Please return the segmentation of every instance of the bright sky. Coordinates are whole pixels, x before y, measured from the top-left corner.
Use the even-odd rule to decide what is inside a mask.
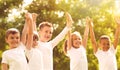
[[[27,11],[27,10],[24,9],[25,7],[32,3],[33,0],[23,0],[23,3],[21,7],[19,8],[15,8],[11,9],[9,14],[8,15],[8,19],[7,17],[8,21],[7,19],[8,22],[13,21],[14,23],[15,20],[14,19],[15,17],[20,18],[21,18],[20,14]]]
[[[116,7],[115,5],[116,9],[120,8],[120,0],[116,0],[115,3]]]

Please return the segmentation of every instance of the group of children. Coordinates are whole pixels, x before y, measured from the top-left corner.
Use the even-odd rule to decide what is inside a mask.
[[[99,64],[99,69],[102,70],[117,70],[117,66],[115,54],[116,52],[116,48],[118,43],[120,30],[120,18],[118,17],[115,18],[115,22],[116,21],[118,25],[116,30],[115,37],[113,44],[114,45],[112,45],[109,37],[105,35],[101,36],[99,40],[99,44],[97,45],[93,29],[93,24],[90,18],[86,18],[86,25],[84,33],[83,40],[79,32],[76,31],[72,33],[70,33],[70,29],[72,25],[73,21],[70,14],[68,13],[66,13],[66,18],[67,22],[66,26],[61,33],[52,40],[49,40],[52,38],[53,28],[52,24],[48,22],[43,22],[39,24],[39,31],[37,32],[36,26],[36,22],[37,14],[33,13],[26,13],[25,16],[25,22],[21,37],[20,39],[20,32],[15,28],[11,28],[6,31],[6,34],[5,39],[8,44],[10,48],[10,49],[3,52],[2,57],[2,64],[1,66],[2,70],[53,70],[53,50],[56,45],[68,34],[69,35],[65,42],[64,45],[64,51],[70,59],[70,70],[88,70],[88,65],[86,53],[86,49],[89,31],[90,31],[90,35],[93,48],[95,56],[98,58]],[[97,49],[100,47],[102,49]],[[68,33],[69,31],[69,34]]]
[[[88,64],[86,54],[86,47],[88,36],[89,31],[90,31],[90,35],[93,48],[94,53],[98,60],[99,66],[99,70],[117,70],[117,64],[115,54],[116,56],[116,48],[119,40],[120,28],[120,17],[117,17],[116,15],[115,20],[117,24],[116,33],[115,31],[115,36],[114,41],[112,46],[111,42],[110,37],[106,35],[102,35],[99,40],[99,43],[97,44],[94,33],[93,28],[93,24],[90,18],[88,18],[90,17],[86,18],[86,26],[83,38],[83,41],[82,38],[79,32],[77,32],[69,33],[69,36],[68,37],[70,38],[66,39],[66,40],[64,44],[64,51],[70,59],[70,70],[88,70]]]

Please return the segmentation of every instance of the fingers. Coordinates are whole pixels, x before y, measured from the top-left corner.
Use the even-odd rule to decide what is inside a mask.
[[[26,19],[32,19],[32,17],[31,13],[26,13],[25,15]]]
[[[116,23],[120,25],[120,17],[118,16],[116,16],[115,19]]]
[[[67,23],[73,23],[73,21],[71,16],[67,11],[66,13],[66,17]]]
[[[86,23],[91,26],[93,26],[93,24],[92,20],[89,16],[87,17],[86,18]]]
[[[38,15],[39,14],[33,13],[32,12],[32,17],[36,19]]]
[[[67,24],[66,25],[67,27],[71,27],[73,22],[71,15],[67,12],[65,13],[66,17]]]
[[[89,16],[87,17],[86,18],[86,23],[90,24],[91,22],[91,20]]]

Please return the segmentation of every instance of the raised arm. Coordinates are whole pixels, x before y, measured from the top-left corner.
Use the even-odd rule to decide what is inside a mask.
[[[28,14],[29,21],[28,24],[28,34],[27,43],[26,46],[28,50],[29,48],[29,51],[32,47],[33,41],[33,21],[32,16],[29,12]]]
[[[98,49],[97,44],[94,33],[93,28],[93,24],[91,19],[89,18],[88,17],[90,29],[90,34],[92,45],[94,53],[96,53]]]
[[[118,44],[119,40],[120,28],[120,17],[115,17],[115,20],[117,24],[117,26],[114,39],[113,45],[115,49],[116,49],[116,48]]]
[[[38,15],[36,13],[32,13],[33,23],[33,30],[37,32],[36,21]]]
[[[25,22],[22,32],[21,41],[24,45],[26,45],[26,41],[27,37],[28,27],[27,28],[28,25],[27,24],[29,20],[27,17],[27,15],[25,15],[25,19],[26,17]]]
[[[67,22],[66,26],[60,34],[51,41],[50,42],[52,43],[53,49],[62,39],[63,41],[63,39],[70,29],[72,25],[73,21],[71,15],[68,13],[66,13],[66,18]]]
[[[32,15],[30,13],[26,13],[25,15],[26,19],[26,22],[24,26],[22,37],[22,41],[25,45],[28,50],[30,50],[32,46],[33,42],[33,22]]]
[[[85,48],[86,48],[87,44],[88,37],[89,31],[89,20],[90,19],[86,18],[86,25],[84,34],[82,43]]]

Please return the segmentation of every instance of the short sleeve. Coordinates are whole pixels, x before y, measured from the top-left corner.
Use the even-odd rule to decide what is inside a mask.
[[[112,45],[109,50],[113,53],[115,54],[116,52],[116,50],[113,45]]]
[[[7,55],[4,51],[2,55],[2,59],[1,63],[5,63],[8,64],[8,60]]]
[[[99,50],[95,51],[97,52],[93,54],[97,57],[101,56],[100,55],[101,50],[97,49]]]

